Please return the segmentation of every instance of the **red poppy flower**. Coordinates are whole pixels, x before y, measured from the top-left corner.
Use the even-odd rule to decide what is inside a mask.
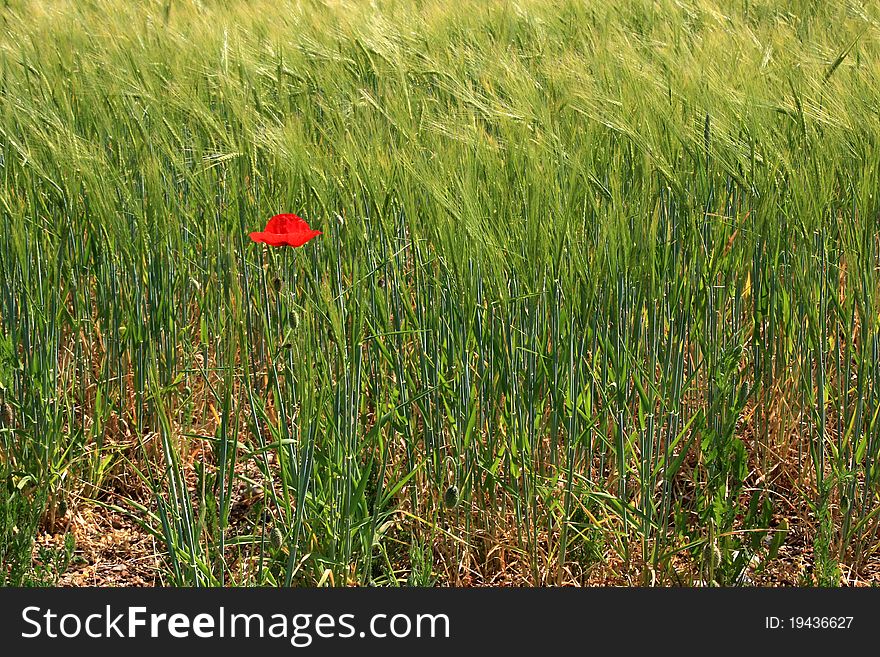
[[[248,235],[255,242],[265,243],[274,246],[288,246],[299,247],[323,232],[311,229],[306,221],[294,214],[281,214],[271,217],[263,232],[253,232]]]

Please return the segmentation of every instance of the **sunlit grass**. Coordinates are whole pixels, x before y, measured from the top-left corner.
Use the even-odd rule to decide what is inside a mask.
[[[280,584],[744,584],[781,569],[785,582],[828,585],[877,572],[880,340],[877,308],[880,16],[872,3],[645,1],[614,9],[602,2],[117,2],[8,2],[0,14],[0,404],[0,466],[11,500],[46,498],[43,521],[53,524],[59,505],[97,505],[132,514],[157,540],[163,582],[183,585]],[[271,249],[246,238],[278,212],[296,212],[324,234],[299,249]]]

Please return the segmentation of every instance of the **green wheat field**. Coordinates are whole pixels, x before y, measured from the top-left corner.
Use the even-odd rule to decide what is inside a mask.
[[[870,586],[880,579],[880,6],[867,0],[636,0],[615,6],[602,0],[374,0],[151,0],[4,0],[0,19],[0,585],[376,586]],[[297,213],[323,234],[299,248],[266,246],[248,238],[277,213]]]

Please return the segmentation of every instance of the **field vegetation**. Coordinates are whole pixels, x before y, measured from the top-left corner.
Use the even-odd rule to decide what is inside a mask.
[[[880,112],[880,9],[875,2],[791,0],[437,1],[4,0],[0,22],[0,584],[328,585],[865,585],[880,582]],[[247,238],[280,212],[295,212],[324,234],[300,248],[271,248]]]

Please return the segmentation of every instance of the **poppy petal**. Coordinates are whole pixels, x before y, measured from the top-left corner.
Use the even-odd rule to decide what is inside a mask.
[[[249,235],[252,240],[256,242],[266,243],[271,246],[290,246],[299,247],[315,237],[322,234],[322,231],[309,230],[292,233],[282,234],[268,232],[254,232]]]
[[[301,218],[294,214],[280,214],[272,217],[266,225],[265,232],[281,234],[295,232],[304,229],[309,230],[308,224]]]
[[[308,223],[296,215],[292,214],[280,214],[273,217],[269,220],[264,231],[250,233],[249,237],[256,242],[265,243],[272,246],[301,246],[315,237],[322,234],[322,231],[313,230],[309,227]]]

